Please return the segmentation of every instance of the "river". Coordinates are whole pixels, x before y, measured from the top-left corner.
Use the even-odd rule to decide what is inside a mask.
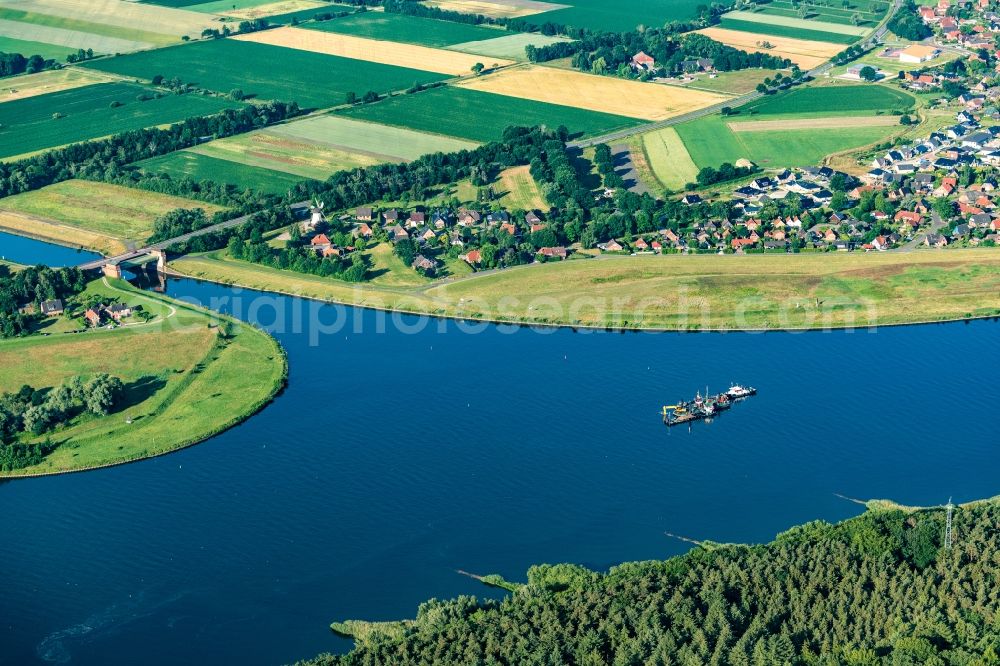
[[[101,258],[101,254],[38,241],[0,231],[0,258],[27,265],[44,264],[54,267],[70,266]]]
[[[701,539],[760,542],[804,520],[840,520],[861,510],[835,494],[927,505],[997,495],[1000,455],[994,431],[999,324],[993,321],[823,333],[635,334],[460,325],[310,303],[187,280],[170,280],[168,294],[205,303],[224,297],[246,315],[253,302],[258,323],[275,327],[291,363],[288,390],[251,420],[201,445],[159,458],[95,472],[0,483],[0,572],[0,664],[149,664],[205,663],[279,664],[351,646],[327,630],[331,620],[410,618],[425,598],[492,592],[454,570],[501,574],[519,581],[531,563],[568,561],[602,569],[621,561],[668,557],[689,547],[664,531]],[[659,419],[659,405],[733,380],[753,383],[762,392],[710,423],[666,430]],[[308,328],[297,329],[297,308],[344,326],[313,341]]]

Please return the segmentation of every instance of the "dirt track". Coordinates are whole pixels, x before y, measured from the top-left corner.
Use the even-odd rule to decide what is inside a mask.
[[[729,122],[728,127],[735,132],[817,129],[832,129],[899,125],[899,116],[884,115],[882,116],[854,116],[815,118],[804,118],[781,120],[753,121]]]

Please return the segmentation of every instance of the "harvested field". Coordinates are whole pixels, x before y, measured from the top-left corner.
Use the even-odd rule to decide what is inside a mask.
[[[724,29],[755,34],[766,37],[779,37],[826,43],[846,45],[856,43],[860,37],[852,35],[771,24],[759,23],[726,18],[724,15],[717,27]]]
[[[547,210],[548,208],[540,189],[531,174],[529,167],[525,165],[508,169],[500,173],[493,189],[502,194],[500,201],[501,205],[511,210]]]
[[[183,35],[196,36],[205,28],[219,25],[211,16],[196,12],[122,0],[0,0],[0,6],[30,12],[35,12],[75,20],[167,34],[179,37]]]
[[[90,249],[109,256],[120,254],[127,249],[122,241],[109,236],[80,228],[13,212],[0,210],[0,230],[59,243],[66,246]]]
[[[0,19],[42,27],[54,28],[81,34],[91,42],[98,40],[102,37],[159,45],[165,45],[178,41],[176,36],[153,31],[144,30],[135,26],[131,28],[36,12],[4,7],[0,7]]]
[[[457,85],[464,88],[525,99],[574,107],[647,120],[661,120],[709,106],[729,98],[723,95],[673,86],[666,86],[537,66],[526,66],[501,71],[496,73],[463,81]]]
[[[811,69],[827,61],[831,57],[843,50],[843,45],[817,41],[810,41],[758,33],[745,32],[712,27],[696,31],[729,46],[752,52],[757,51],[780,57],[788,58],[804,69]],[[757,45],[763,42],[770,43],[775,48],[765,49]]]
[[[782,120],[741,121],[727,123],[731,131],[739,132],[772,131],[814,129],[840,129],[862,127],[875,127],[899,125],[899,116],[884,115],[882,116],[842,116],[826,118],[803,118]]]
[[[92,49],[97,53],[108,53],[127,52],[152,47],[152,43],[101,36],[90,33],[8,20],[0,18],[0,33],[17,35],[26,40],[50,44],[75,49]]]
[[[179,197],[103,183],[81,180],[69,180],[32,191],[0,199],[0,211],[21,215],[57,225],[73,227],[102,237],[133,244],[144,242],[152,233],[154,220],[158,217],[177,208],[203,208],[209,215],[223,209],[219,206]],[[106,248],[87,245],[101,252]]]
[[[479,14],[495,18],[511,18],[522,17],[566,8],[570,5],[552,3],[535,0],[427,0],[424,4],[446,11],[453,11],[472,14]]]
[[[485,60],[481,57],[463,53],[409,44],[381,41],[334,33],[290,27],[283,27],[237,36],[237,40],[307,51],[376,63],[452,75],[469,74],[474,64],[481,63],[487,66],[512,64],[512,62],[494,58]]]
[[[441,135],[355,120],[338,116],[321,116],[278,126],[266,130],[271,134],[288,137],[295,137],[337,148],[357,154],[362,153],[377,158],[381,161],[408,161],[430,153],[441,152],[448,153],[477,148],[477,143]]]
[[[821,31],[849,35],[862,36],[868,33],[870,29],[866,27],[791,17],[745,11],[734,11],[724,14],[729,19],[738,20],[769,25],[776,25],[800,29]]]
[[[65,68],[58,70],[52,70],[4,79],[0,80],[0,102],[7,102],[84,86],[107,80],[108,76],[87,70],[74,68]]]
[[[332,8],[326,3],[315,0],[278,0],[250,7],[232,9],[232,3],[227,3],[229,8],[218,13],[225,16],[242,20],[248,20],[314,9],[325,8],[328,12]]]
[[[549,36],[533,33],[516,33],[484,40],[472,41],[450,45],[447,49],[452,50],[522,61],[527,60],[525,49],[529,45],[539,47],[561,42],[572,41],[567,38],[559,36]]]
[[[360,121],[338,116],[318,116],[200,145],[183,152],[254,167],[321,180],[340,170],[366,167],[389,162],[406,162],[430,153],[471,150],[479,144],[449,137]]]

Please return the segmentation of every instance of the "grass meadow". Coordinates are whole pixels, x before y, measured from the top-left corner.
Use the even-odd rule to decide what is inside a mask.
[[[0,104],[0,159],[136,129],[181,121],[188,117],[214,114],[224,109],[236,107],[240,104],[217,98],[193,94],[185,95],[169,95],[140,102],[136,97],[152,92],[148,87],[127,83],[104,83],[75,88]],[[112,107],[115,102],[121,106]]]
[[[337,19],[307,24],[302,26],[311,29],[387,41],[415,44],[433,47],[445,47],[466,42],[491,39],[511,34],[504,30],[461,23],[381,12],[364,12]]]
[[[80,414],[68,424],[35,439],[49,438],[58,447],[39,465],[11,472],[4,476],[56,473],[130,461],[168,452],[206,439],[256,412],[283,386],[286,369],[283,353],[273,338],[247,325],[229,323],[229,337],[220,336],[208,314],[176,301],[136,290],[123,281],[93,283],[89,291],[133,305],[141,305],[154,316],[150,323],[74,334],[57,334],[0,341],[0,391],[16,390],[25,382],[39,389],[57,386],[71,376],[91,376],[102,371],[122,378],[127,388],[126,405],[107,417]]]
[[[354,107],[337,112],[350,117],[483,142],[499,140],[505,127],[544,125],[554,128],[564,124],[575,136],[590,135],[637,125],[642,121],[631,118],[571,107],[528,100],[451,86],[445,86],[410,95],[395,96],[375,104]]]
[[[138,26],[127,27],[77,18],[5,7],[0,7],[0,19],[22,23],[20,30],[21,34],[31,34],[32,30],[50,29],[56,31],[49,34],[72,38],[80,41],[66,45],[84,49],[91,48],[100,53],[112,53],[125,50],[128,44],[135,44],[135,48],[141,48],[145,46],[160,46],[177,42],[177,36],[143,29]]]
[[[455,278],[407,288],[362,286],[230,260],[221,253],[184,257],[173,263],[175,269],[192,277],[360,306],[394,309],[444,316],[517,322],[624,328],[651,328],[675,330],[759,328],[763,329],[868,326],[1000,315],[1000,253],[986,249],[884,253],[719,256],[713,255],[623,256],[541,264]]]
[[[901,126],[882,126],[845,128],[750,131],[733,132],[727,124],[730,120],[717,115],[706,117],[678,125],[675,128],[692,162],[699,167],[711,166],[716,167],[725,162],[732,163],[741,158],[747,158],[761,166],[774,168],[813,165],[821,162],[827,155],[876,142],[898,131]],[[662,159],[654,152],[650,157],[654,172],[660,173],[674,169],[669,153]]]
[[[249,188],[268,193],[283,195],[292,187],[306,178],[292,174],[201,154],[186,150],[179,151],[139,162],[133,165],[147,172],[166,174],[175,179],[189,178],[195,181],[207,180],[236,186],[240,188]]]
[[[148,80],[159,74],[169,78],[176,77],[200,87],[222,92],[238,89],[259,99],[297,101],[302,107],[321,108],[342,104],[348,92],[354,92],[360,96],[371,90],[382,92],[407,88],[416,83],[428,83],[444,79],[445,75],[287,48],[231,39],[219,39],[121,56],[87,63],[88,67],[125,76]]]
[[[751,114],[766,115],[812,114],[825,116],[844,115],[863,115],[867,112],[886,111],[903,111],[911,108],[915,103],[915,99],[905,92],[885,86],[869,84],[865,85],[835,85],[799,87],[782,94],[769,95],[748,104],[739,109],[741,115]]]
[[[62,62],[70,53],[76,53],[79,49],[69,47],[17,38],[5,35],[0,35],[0,52],[11,53],[20,53],[26,56],[39,55],[46,59],[52,59]]]

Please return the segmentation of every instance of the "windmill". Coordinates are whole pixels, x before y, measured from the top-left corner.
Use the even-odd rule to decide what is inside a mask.
[[[315,197],[311,202],[311,206],[310,210],[311,216],[309,224],[309,227],[314,228],[319,224],[325,222],[325,218],[323,212],[326,203]]]

